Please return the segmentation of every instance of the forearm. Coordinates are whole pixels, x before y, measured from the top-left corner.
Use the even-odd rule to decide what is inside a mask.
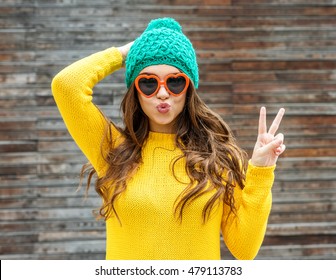
[[[63,94],[67,94],[68,99],[72,97],[76,98],[80,98],[82,94],[88,95],[92,95],[92,90],[96,83],[97,83],[113,72],[122,67],[122,53],[116,48],[113,47],[108,49],[98,52],[77,61],[66,67],[55,76],[52,82],[52,88],[53,94],[57,102],[58,97]],[[77,97],[75,93],[81,94]]]
[[[235,194],[236,215],[231,213],[228,217],[229,207],[225,206],[222,226],[222,230],[225,243],[233,255],[238,259],[253,259],[257,254],[263,241],[271,208],[272,198],[271,188],[274,180],[274,170],[275,166],[267,167],[254,167],[250,163],[246,175],[246,182],[244,190],[236,189]]]

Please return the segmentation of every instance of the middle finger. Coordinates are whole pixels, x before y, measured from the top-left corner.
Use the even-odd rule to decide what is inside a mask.
[[[274,120],[273,121],[272,125],[270,126],[269,133],[272,135],[274,135],[278,129],[280,125],[280,124],[285,112],[285,109],[283,108],[281,108],[278,112]]]

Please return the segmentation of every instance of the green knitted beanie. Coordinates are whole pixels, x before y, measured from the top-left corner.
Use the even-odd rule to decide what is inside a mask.
[[[188,76],[191,80],[197,89],[199,78],[197,61],[195,51],[190,41],[183,33],[180,24],[172,18],[160,18],[151,21],[144,32],[134,42],[127,56],[126,63],[126,76],[125,80],[128,89],[135,79],[143,69],[149,66],[154,65],[164,64],[176,67]]]

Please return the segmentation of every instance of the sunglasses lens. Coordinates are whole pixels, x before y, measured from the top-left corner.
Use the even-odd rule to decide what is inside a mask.
[[[178,76],[176,77],[171,77],[167,79],[167,85],[170,91],[175,94],[180,94],[185,89],[186,83],[186,79],[182,76]]]
[[[154,93],[156,90],[158,86],[158,83],[156,79],[154,78],[141,78],[140,80],[139,78],[138,84],[139,88],[142,92],[144,94],[148,96]]]

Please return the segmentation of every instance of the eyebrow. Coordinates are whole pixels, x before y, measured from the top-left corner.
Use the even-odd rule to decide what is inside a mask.
[[[149,72],[144,72],[139,74],[140,75],[150,75],[159,76],[157,74]],[[183,72],[172,72],[170,73],[169,73],[165,76],[172,74],[178,74]]]
[[[155,75],[155,74],[148,72],[142,72],[144,73],[140,73],[139,75],[144,75],[142,74],[149,75]]]

